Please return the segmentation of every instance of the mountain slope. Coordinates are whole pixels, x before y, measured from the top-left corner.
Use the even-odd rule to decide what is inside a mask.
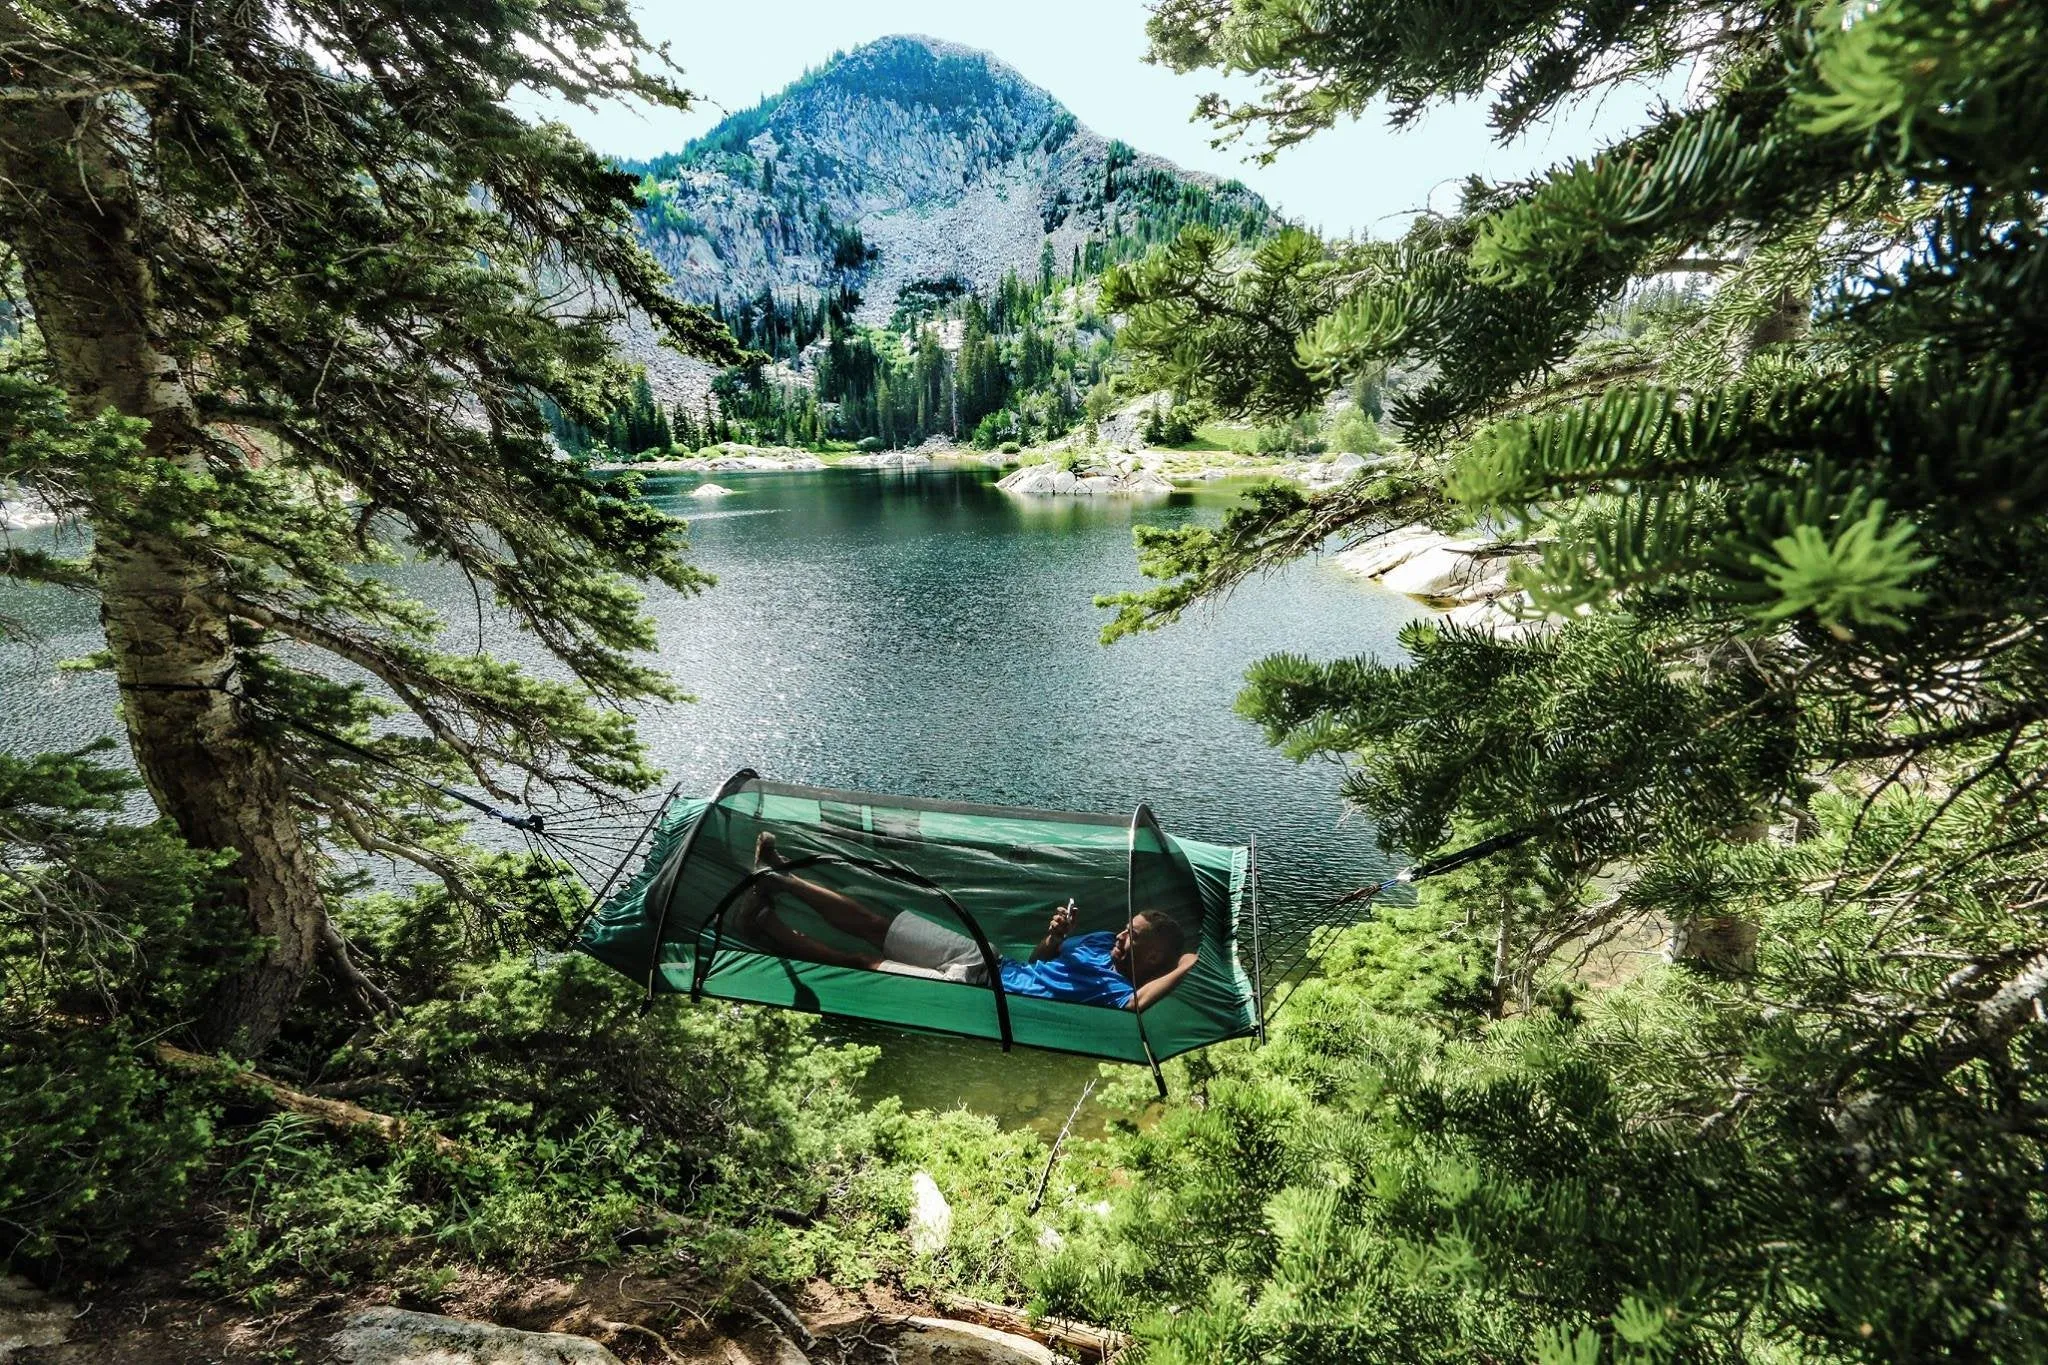
[[[922,37],[890,37],[838,57],[752,109],[733,115],[679,153],[629,167],[643,174],[642,234],[688,298],[736,304],[768,292],[806,302],[857,292],[856,320],[870,325],[887,321],[905,287],[950,280],[985,293],[1008,272],[1094,270],[1196,221],[1253,237],[1278,224],[1269,207],[1242,185],[1192,173],[1093,134],[1053,97],[989,54]]]

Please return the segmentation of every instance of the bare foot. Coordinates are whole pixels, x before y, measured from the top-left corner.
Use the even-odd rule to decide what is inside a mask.
[[[780,868],[786,861],[779,853],[775,836],[772,832],[764,831],[758,836],[755,848],[754,862],[756,870]]]

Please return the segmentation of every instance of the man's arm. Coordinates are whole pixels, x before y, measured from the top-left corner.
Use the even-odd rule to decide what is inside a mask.
[[[1048,924],[1045,935],[1035,947],[1029,959],[1033,962],[1049,960],[1057,956],[1065,938],[1073,926],[1076,912],[1075,903],[1070,899],[1066,904],[1056,909]]]
[[[1191,952],[1183,954],[1178,963],[1166,973],[1147,982],[1137,988],[1127,1008],[1142,1011],[1173,990],[1178,983],[1194,966],[1198,960],[1198,954]]]

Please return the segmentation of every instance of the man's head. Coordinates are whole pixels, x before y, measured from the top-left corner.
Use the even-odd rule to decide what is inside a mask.
[[[1112,964],[1126,975],[1134,984],[1141,985],[1172,970],[1186,951],[1186,936],[1180,924],[1171,916],[1159,911],[1145,911],[1135,915],[1116,939],[1111,953]]]

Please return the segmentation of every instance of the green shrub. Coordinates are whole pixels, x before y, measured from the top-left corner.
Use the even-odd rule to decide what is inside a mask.
[[[885,444],[881,438],[876,436],[866,436],[856,442],[856,449],[862,453],[875,453],[884,449]]]
[[[351,1092],[366,1107],[432,1126],[470,1153],[455,1163],[423,1142],[395,1147],[274,1122],[236,1139],[223,1163],[229,1231],[208,1272],[215,1286],[261,1304],[281,1294],[408,1272],[433,1277],[438,1260],[519,1269],[562,1260],[608,1260],[626,1231],[653,1228],[657,1237],[688,1236],[700,1259],[743,1273],[804,1275],[860,1258],[838,1242],[831,1223],[791,1230],[775,1216],[824,1214],[846,1182],[872,1162],[870,1124],[855,1088],[871,1051],[816,1045],[808,1016],[671,1000],[643,1013],[639,987],[582,954],[560,954],[560,912],[525,858],[478,859],[474,872],[495,916],[483,941],[442,887],[366,898],[340,915],[359,957],[402,1002],[396,1019],[318,1055],[324,1079],[360,1081]]]
[[[1186,445],[1195,439],[1200,415],[1193,404],[1178,403],[1168,406],[1156,401],[1146,412],[1141,422],[1140,433],[1147,444],[1172,447]]]
[[[192,852],[166,825],[125,823],[119,816],[136,779],[97,761],[101,746],[22,759],[0,754],[0,1238],[10,1260],[46,1262],[61,1272],[116,1264],[182,1206],[209,1157],[217,1114],[207,1086],[165,1075],[147,1054],[145,1040],[173,1031],[199,1015],[213,986],[257,949],[240,917],[210,894],[224,859]]]
[[[1005,454],[1019,454],[1022,450],[1019,442],[1012,440],[1007,440],[1002,442],[998,448],[999,452]]]
[[[13,1034],[0,1039],[0,1206],[9,1263],[44,1262],[64,1270],[90,1270],[118,1264],[184,1206],[213,1149],[219,1109],[204,1087],[169,1076],[145,1059],[136,1040],[120,1028]]]
[[[1004,409],[986,414],[977,425],[971,438],[972,444],[977,448],[986,450],[994,449],[1004,440],[1013,438],[1019,431],[1019,424],[1016,413]]]
[[[1369,455],[1391,449],[1391,443],[1381,431],[1373,417],[1359,407],[1351,407],[1344,410],[1333,425],[1328,438],[1328,447],[1334,451]]]

